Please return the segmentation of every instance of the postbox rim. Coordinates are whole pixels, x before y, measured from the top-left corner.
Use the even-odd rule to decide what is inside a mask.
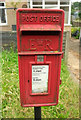
[[[36,11],[43,12],[54,12],[52,11],[59,13],[57,12],[62,12],[64,15],[64,10],[62,9],[47,9],[35,8],[18,8],[16,11],[17,13],[21,11],[22,12],[24,12],[28,10],[30,12]]]

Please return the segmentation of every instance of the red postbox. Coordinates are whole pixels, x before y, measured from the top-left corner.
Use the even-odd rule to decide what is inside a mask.
[[[19,72],[20,92],[21,105],[24,107],[33,106],[45,106],[56,105],[58,102],[59,91],[60,79],[61,64],[62,54],[62,43],[63,37],[64,17],[64,11],[62,10],[36,9],[18,9],[17,12],[17,36],[18,54]]]

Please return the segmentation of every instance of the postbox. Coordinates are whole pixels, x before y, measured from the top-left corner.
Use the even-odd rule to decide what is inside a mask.
[[[59,91],[60,79],[61,66],[62,52],[63,31],[64,23],[64,12],[63,10],[47,9],[28,9],[22,8],[24,9],[18,9],[17,12],[17,37],[18,55],[19,73],[20,93],[21,106],[25,107],[32,106],[49,106],[58,104]]]

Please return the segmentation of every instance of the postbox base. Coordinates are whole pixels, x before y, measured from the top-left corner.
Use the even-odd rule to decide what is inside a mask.
[[[44,106],[54,106],[58,104],[59,103],[47,103],[49,104],[45,103],[47,104],[30,104],[26,105],[28,104],[24,105],[20,105],[23,107],[34,107],[37,106],[35,107]]]

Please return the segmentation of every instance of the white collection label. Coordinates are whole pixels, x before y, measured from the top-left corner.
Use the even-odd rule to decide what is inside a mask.
[[[48,67],[50,66],[46,65],[33,65],[32,68],[32,93],[44,93],[48,92]]]

